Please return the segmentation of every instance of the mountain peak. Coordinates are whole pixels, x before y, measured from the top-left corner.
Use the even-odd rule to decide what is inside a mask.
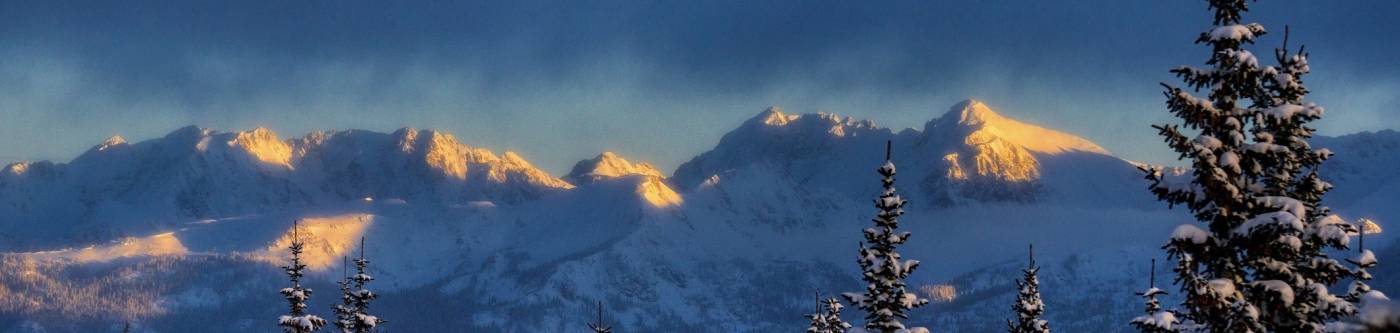
[[[576,185],[595,184],[607,186],[632,186],[635,193],[644,201],[654,207],[661,208],[681,205],[684,201],[680,194],[668,185],[662,173],[649,163],[644,162],[632,163],[613,152],[605,151],[596,157],[578,162],[571,171],[564,179]]]
[[[942,116],[927,123],[924,130],[925,135],[956,135],[965,137],[966,144],[980,144],[995,140],[1002,140],[1024,148],[1032,152],[1052,154],[1076,151],[1103,154],[1110,154],[1107,150],[1084,138],[1026,123],[1002,116],[981,100],[967,99],[954,105]]]
[[[36,162],[26,161],[7,164],[2,168],[0,168],[0,180],[5,176],[14,177],[23,176],[29,173],[37,171],[44,173],[52,173],[55,168],[53,162],[43,161]]]
[[[626,176],[639,175],[649,177],[664,178],[663,174],[650,163],[643,162],[633,163],[610,151],[606,151],[593,158],[578,162],[568,175],[563,178],[576,184],[589,183],[604,179],[617,178]]]
[[[780,106],[770,106],[751,119],[751,122],[756,122],[772,126],[784,126],[800,117],[800,115],[792,114],[794,115],[785,114]]]
[[[117,145],[126,144],[127,143],[126,139],[119,135],[114,135],[105,140],[99,147],[108,147]]]
[[[672,183],[683,187],[696,186],[712,175],[751,164],[817,157],[833,147],[864,145],[880,145],[894,135],[889,129],[876,126],[874,122],[825,112],[798,114],[787,114],[777,107],[770,107],[724,135],[713,149],[694,158],[678,167],[672,176]]]
[[[103,152],[129,145],[125,138],[118,135],[114,135],[105,140],[100,144],[95,146],[88,151],[90,152]]]
[[[984,123],[997,121],[1006,119],[994,111],[983,102],[975,99],[968,99],[960,102],[951,107],[950,110],[942,117],[947,118],[956,114],[955,118],[958,119],[958,123],[971,126],[979,125]]]
[[[291,169],[292,148],[288,143],[281,140],[275,132],[263,127],[258,127],[253,130],[235,133],[233,140],[229,141],[228,145],[240,148],[250,156],[260,162],[271,165],[279,166],[287,169]]]

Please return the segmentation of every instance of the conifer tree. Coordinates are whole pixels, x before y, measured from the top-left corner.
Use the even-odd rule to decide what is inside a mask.
[[[354,283],[351,299],[353,313],[351,317],[353,324],[353,331],[357,333],[368,333],[375,329],[378,325],[387,322],[382,319],[368,313],[369,302],[377,298],[377,295],[364,287],[368,282],[373,280],[373,277],[367,274],[367,266],[370,261],[365,258],[365,247],[364,238],[361,238],[360,251],[360,257],[354,260],[357,272],[351,279]]]
[[[341,292],[341,303],[332,305],[332,309],[336,317],[335,324],[341,333],[353,333],[355,320],[354,317],[354,300],[351,287],[353,282],[348,274],[348,270],[349,262],[347,257],[343,256],[342,261],[343,276],[341,280],[337,282]]]
[[[883,191],[875,201],[875,205],[879,212],[873,220],[874,226],[863,230],[865,241],[860,244],[858,262],[863,271],[862,278],[867,284],[864,293],[844,293],[843,295],[849,302],[867,313],[864,327],[871,331],[882,333],[908,331],[900,319],[907,319],[909,310],[927,304],[928,300],[920,298],[915,294],[906,291],[905,279],[920,265],[917,260],[904,261],[896,250],[897,246],[906,242],[911,232],[897,232],[898,224],[897,218],[904,213],[902,208],[907,203],[896,192],[894,185],[896,169],[890,158],[890,143],[887,142],[885,164],[876,170],[882,177]]]
[[[813,314],[806,316],[812,321],[805,332],[810,333],[843,333],[852,326],[848,323],[842,321],[840,315],[843,305],[835,298],[822,299],[819,293],[814,295],[815,305]]]
[[[1045,310],[1044,304],[1040,295],[1037,275],[1039,268],[1035,263],[1033,255],[1033,246],[1028,249],[1028,266],[1023,271],[1023,280],[1017,281],[1018,291],[1018,297],[1012,308],[1017,315],[1016,320],[1007,320],[1008,332],[1013,333],[1051,333],[1047,321],[1041,318]]]
[[[1366,282],[1372,279],[1369,270],[1377,265],[1376,257],[1371,251],[1365,248],[1364,238],[1367,224],[1371,222],[1366,219],[1360,219],[1357,224],[1358,238],[1358,254],[1353,258],[1346,260],[1356,267],[1352,278],[1353,280],[1347,294],[1344,298],[1358,305],[1358,313],[1349,325],[1340,325],[1349,329],[1338,329],[1339,332],[1360,332],[1367,333],[1400,332],[1400,307],[1381,292],[1373,290]]]
[[[289,248],[291,255],[291,261],[289,265],[282,267],[291,280],[291,287],[283,288],[280,292],[289,303],[289,313],[279,317],[278,323],[286,333],[305,333],[317,331],[326,324],[325,320],[319,317],[305,312],[306,304],[312,293],[311,289],[302,287],[299,282],[304,273],[306,265],[301,262],[300,255],[303,251],[304,245],[299,238],[299,223],[294,222],[292,239]]]
[[[1370,281],[1373,278],[1368,270],[1375,267],[1378,263],[1373,252],[1365,248],[1364,244],[1365,229],[1367,220],[1362,219],[1358,221],[1358,253],[1355,258],[1347,259],[1347,261],[1356,267],[1353,276],[1353,281],[1345,298],[1350,301],[1357,303],[1361,302],[1366,294],[1373,291],[1366,281]]]
[[[810,314],[805,316],[810,320],[809,326],[805,332],[810,333],[823,333],[827,332],[825,325],[824,327],[825,319],[825,314],[821,306],[821,301],[819,292],[814,292],[814,305],[813,312]]]
[[[1176,258],[1175,277],[1186,301],[1179,313],[1184,324],[1197,325],[1208,332],[1321,332],[1326,324],[1356,311],[1354,304],[1328,293],[1329,287],[1353,273],[1324,252],[1329,248],[1346,248],[1350,227],[1321,204],[1321,198],[1332,186],[1318,177],[1317,169],[1332,153],[1325,149],[1313,149],[1307,142],[1313,130],[1306,124],[1321,117],[1324,109],[1301,100],[1308,91],[1302,85],[1301,76],[1309,72],[1306,52],[1291,53],[1286,44],[1275,52],[1279,66],[1261,67],[1255,55],[1245,48],[1266,32],[1258,23],[1241,24],[1241,14],[1249,8],[1246,0],[1209,0],[1216,27],[1201,34],[1196,43],[1211,46],[1210,68],[1180,67],[1172,70],[1193,90],[1211,90],[1203,99],[1181,88],[1164,84],[1168,108],[1183,122],[1179,125],[1154,125],[1170,147],[1191,163],[1191,173],[1167,172],[1160,168],[1147,168],[1152,193],[1170,205],[1184,205],[1206,229],[1189,224],[1178,227],[1165,247],[1170,258]],[[1196,131],[1194,138],[1181,128]]]
[[[597,321],[593,323],[589,323],[587,326],[595,333],[612,333],[611,327],[607,326],[603,323],[603,308],[600,300],[597,304]]]
[[[1137,294],[1145,299],[1145,315],[1136,317],[1131,321],[1131,325],[1140,331],[1146,333],[1175,333],[1180,332],[1175,312],[1163,310],[1157,297],[1168,294],[1155,286],[1155,259],[1152,259],[1151,264],[1149,282],[1149,288],[1145,291]]]
[[[839,333],[844,332],[852,327],[852,325],[842,320],[841,316],[841,312],[844,308],[837,298],[833,297],[825,299],[824,304],[826,312],[826,319],[824,326],[832,333]]]

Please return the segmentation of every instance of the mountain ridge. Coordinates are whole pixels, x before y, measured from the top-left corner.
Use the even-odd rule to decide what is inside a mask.
[[[768,107],[724,135],[713,148],[678,166],[670,177],[647,162],[632,163],[614,153],[605,152],[576,164],[569,174],[557,177],[541,170],[516,153],[464,145],[449,133],[405,127],[387,134],[361,130],[314,131],[303,136],[284,139],[265,127],[227,133],[188,125],[157,139],[132,142],[115,135],[64,164],[45,161],[11,163],[0,169],[0,212],[21,221],[53,221],[84,226],[82,230],[96,232],[83,238],[93,240],[104,237],[94,218],[126,210],[152,210],[157,213],[139,226],[119,227],[119,234],[160,226],[160,222],[236,215],[272,208],[297,208],[370,198],[431,202],[450,206],[479,201],[510,205],[533,200],[586,183],[629,175],[644,176],[636,192],[663,206],[681,202],[688,191],[754,166],[776,169],[771,173],[791,179],[798,186],[824,186],[843,193],[868,193],[873,185],[843,176],[865,169],[864,161],[880,158],[876,148],[891,140],[913,190],[909,197],[949,206],[988,202],[1027,202],[1066,199],[1067,187],[1082,186],[1075,181],[1096,174],[1110,174],[1116,179],[1093,187],[1119,187],[1137,180],[1136,163],[1120,159],[1090,140],[1005,117],[983,102],[971,99],[955,104],[917,130],[892,131],[868,121],[831,113],[789,114],[779,107]],[[1343,148],[1360,152],[1361,156],[1344,156],[1333,163],[1347,174],[1375,174],[1375,162],[1351,163],[1347,160],[1379,154],[1374,144]],[[1400,133],[1357,133],[1340,139],[1318,138],[1322,145],[1359,140],[1381,142]],[[1138,206],[1151,204],[1150,196],[1135,194],[1128,198],[1080,197],[1073,201],[1090,204],[1099,200],[1135,201]],[[1340,194],[1351,198],[1373,192],[1380,180],[1371,178]],[[117,221],[134,217],[117,214]]]
[[[629,331],[773,332],[800,326],[813,289],[829,293],[860,290],[854,247],[873,210],[869,202],[881,189],[874,169],[885,159],[885,142],[892,142],[901,195],[911,202],[900,224],[914,235],[900,252],[925,264],[908,282],[941,303],[915,313],[909,322],[947,332],[985,332],[987,318],[1001,318],[1013,293],[1004,272],[1014,272],[1029,242],[1043,261],[1047,301],[1056,327],[1079,331],[1120,332],[1140,302],[1134,295],[1146,267],[1133,266],[1155,256],[1173,228],[1191,219],[1184,211],[1170,210],[1148,194],[1137,164],[1076,144],[1032,148],[996,131],[970,135],[1014,120],[995,120],[968,101],[937,117],[965,131],[891,131],[869,122],[827,113],[791,115],[772,107],[751,118],[671,177],[612,152],[586,160],[564,178],[539,173],[521,156],[462,144],[449,134],[407,128],[388,133],[355,130],[314,132],[285,140],[268,131],[219,132],[187,126],[159,140],[109,140],[76,163],[30,162],[6,166],[0,173],[0,216],[13,217],[16,210],[54,212],[47,219],[0,220],[0,252],[0,256],[0,331],[25,331],[29,325],[59,332],[103,330],[109,318],[133,318],[141,327],[161,331],[249,331],[269,326],[284,278],[276,268],[295,221],[301,220],[315,264],[304,283],[319,290],[334,290],[340,269],[336,257],[363,249],[372,260],[381,311],[397,331],[427,331],[446,326],[487,332],[570,331],[602,300],[616,325]],[[1340,188],[1333,208],[1348,218],[1400,219],[1400,210],[1383,204],[1400,196],[1400,187],[1384,185],[1400,157],[1400,133],[1318,139],[1339,154],[1323,173]],[[204,209],[208,217],[182,216],[155,204],[184,202]],[[321,314],[332,298],[319,293],[311,312]],[[64,181],[93,182],[59,192],[49,187]],[[1367,235],[1367,244],[1390,244],[1393,236]],[[24,241],[59,236],[51,242],[16,245]],[[1070,287],[1092,286],[1094,293],[1078,293]],[[357,240],[364,235],[370,244],[359,250]],[[209,321],[230,324],[209,329]]]

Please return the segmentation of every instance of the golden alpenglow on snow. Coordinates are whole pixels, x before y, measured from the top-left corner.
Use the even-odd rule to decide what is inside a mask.
[[[588,184],[611,182],[635,182],[635,193],[652,206],[660,208],[679,205],[683,203],[682,196],[666,184],[666,178],[652,164],[645,162],[632,163],[613,152],[604,152],[593,158],[578,162],[564,179],[581,186]]]
[[[287,143],[279,139],[276,134],[265,128],[260,127],[250,131],[237,133],[233,140],[228,142],[229,145],[239,147],[257,160],[269,164],[291,169],[292,148]]]

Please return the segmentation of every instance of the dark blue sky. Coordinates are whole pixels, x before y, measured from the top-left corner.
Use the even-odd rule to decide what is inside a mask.
[[[1211,21],[1203,0],[1096,1],[938,1],[890,2],[873,7],[850,1],[513,1],[489,2],[276,1],[262,2],[162,1],[0,1],[0,161],[70,158],[112,134],[147,140],[189,123],[229,131],[266,125],[288,138],[315,129],[361,128],[385,131],[404,126],[448,130],[471,145],[514,150],[547,169],[561,174],[575,161],[608,149],[670,168],[713,145],[727,130],[771,104],[796,112],[827,111],[869,119],[896,129],[921,126],[959,100],[975,96],[1010,116],[1083,135],[1128,158],[1159,163],[1173,159],[1146,125],[1169,120],[1156,82],[1175,82],[1166,70],[1177,65],[1202,63],[1207,51],[1191,42]],[[1246,19],[1263,23],[1273,32],[1255,51],[1262,55],[1278,44],[1283,24],[1292,25],[1292,41],[1308,45],[1315,73],[1306,81],[1329,115],[1319,124],[1326,135],[1400,127],[1400,16],[1400,1],[1258,1]]]

